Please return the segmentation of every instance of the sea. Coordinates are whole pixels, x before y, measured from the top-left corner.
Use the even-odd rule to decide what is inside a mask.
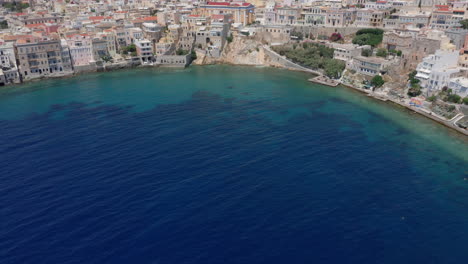
[[[87,74],[70,78],[45,80],[0,89],[0,263],[58,263],[62,264],[95,263],[201,264],[220,263],[360,263],[428,263],[459,264],[468,263],[468,142],[467,137],[400,107],[372,99],[348,88],[323,86],[308,82],[308,74],[261,67],[221,66],[217,65],[173,69],[151,68]]]

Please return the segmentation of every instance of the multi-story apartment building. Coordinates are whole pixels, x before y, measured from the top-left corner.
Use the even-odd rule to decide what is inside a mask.
[[[20,75],[23,80],[27,80],[41,77],[72,74],[73,72],[71,68],[69,68],[70,54],[63,51],[60,39],[56,38],[40,38],[31,36],[31,37],[19,39],[16,43],[16,51],[18,63],[18,67]]]
[[[16,58],[14,50],[13,43],[0,43],[0,64],[1,68],[0,69],[0,86],[1,86],[13,83],[20,83],[20,78],[17,67],[16,62]]]
[[[157,43],[156,44],[156,51],[155,49],[156,56],[168,55],[172,54],[175,50],[175,46],[173,42],[164,37],[160,39],[161,40]]]
[[[65,39],[61,39],[60,41],[62,53],[61,60],[61,66],[64,72],[65,72],[68,74],[72,74],[74,71],[73,64],[71,58],[69,47],[67,42]]]
[[[73,65],[75,67],[75,71],[81,67],[85,68],[84,67],[92,65],[96,62],[94,58],[93,49],[92,43],[93,39],[90,35],[86,34],[75,34],[67,37],[67,41],[70,51],[70,53]]]
[[[102,61],[103,59],[104,58],[110,56],[107,45],[108,42],[105,39],[97,37],[92,38],[92,46],[93,58],[95,62]]]
[[[356,15],[355,26],[360,27],[383,27],[383,22],[385,17],[389,15],[389,11],[385,10],[359,9],[361,10],[358,10]]]
[[[155,23],[143,23],[142,26],[143,34],[144,38],[150,40],[152,43],[153,50],[155,47],[155,45],[159,40],[162,36],[162,28]]]
[[[432,16],[430,22],[430,27],[434,29],[444,30],[448,29],[452,25],[452,21],[453,11],[446,6],[436,6],[439,8],[432,12]]]
[[[195,13],[204,16],[210,16],[216,14],[232,14],[233,19],[235,23],[239,23],[243,25],[247,25],[253,23],[255,19],[254,12],[255,8],[252,4],[248,3],[236,2],[209,2],[200,4],[198,8],[195,11]]]
[[[408,27],[423,28],[429,24],[431,14],[428,12],[421,13],[397,13],[391,14],[387,16],[383,19],[382,28],[398,28],[404,26]]]
[[[267,25],[276,24],[276,13],[275,6],[276,6],[275,2],[268,1],[270,2],[266,3],[265,8],[263,8],[263,24]]]
[[[445,86],[447,86],[451,78],[457,77],[459,75],[460,69],[457,64],[458,64],[458,60],[459,52],[455,50],[437,50],[435,54],[430,55],[424,58],[422,62],[418,65],[416,69],[417,73],[416,77],[421,81],[420,84],[422,88],[427,88],[429,91],[429,93],[440,90]]]
[[[35,24],[42,24],[49,23],[54,24],[63,22],[63,17],[57,13],[52,13],[50,14],[46,12],[38,12],[36,13],[30,14],[20,13],[15,15],[16,19],[12,20],[14,24],[22,26],[25,26]]]
[[[356,16],[356,11],[351,9],[350,10],[346,9],[330,8],[331,9],[326,9],[326,11],[325,26],[332,27],[343,27],[348,26],[355,20]]]
[[[154,57],[153,56],[153,46],[151,41],[144,39],[138,39],[134,41],[136,42],[135,43],[137,54],[139,57],[142,63],[145,63],[152,62]]]
[[[401,30],[396,30],[384,33],[383,41],[382,42],[385,47],[390,50],[398,50],[402,52],[402,63],[403,69],[410,70],[415,69],[422,60],[425,57],[436,52],[441,47],[449,45],[450,39],[442,33],[444,32],[430,30],[421,32],[403,29]]]
[[[130,43],[135,43],[135,40],[142,39],[143,37],[143,32],[141,28],[133,27],[127,29],[128,33],[127,35],[128,35],[130,39]]]
[[[298,19],[300,18],[300,9],[296,7],[283,6],[281,7],[277,7],[276,10],[276,24],[288,25],[292,25],[296,24]]]
[[[106,41],[106,44],[108,52],[111,57],[115,57],[117,53],[117,49],[116,38],[115,34],[113,30],[105,30],[105,31],[101,33],[97,33],[96,36]]]
[[[114,33],[116,37],[117,49],[119,49],[119,50],[131,44],[129,35],[129,31],[126,28],[122,27],[118,27],[113,29]]]
[[[371,76],[377,75],[386,72],[388,66],[389,66],[391,62],[385,59],[377,57],[369,57],[360,56],[353,58],[353,59],[351,67],[357,72],[364,75]]]
[[[303,8],[302,14],[303,18],[301,24],[308,25],[312,25],[317,26],[324,25],[327,17],[327,14],[326,9],[323,8],[318,6],[313,6],[315,7],[309,7]]]

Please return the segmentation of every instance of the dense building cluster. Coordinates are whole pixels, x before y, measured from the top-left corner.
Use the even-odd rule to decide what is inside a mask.
[[[249,2],[242,0],[218,0],[214,1],[196,0],[26,0],[2,0],[1,4],[0,27],[0,52],[2,67],[0,74],[0,86],[43,77],[65,76],[76,73],[129,65],[152,65],[185,66],[198,54],[213,57],[221,57],[223,49],[234,37],[257,36],[257,41],[270,46],[306,40],[318,42],[334,49],[334,58],[345,62],[347,70],[362,76],[388,75],[394,77],[395,81],[413,71],[417,71],[414,78],[419,80],[418,84],[427,94],[447,88],[462,96],[468,95],[467,67],[468,63],[468,1],[428,0],[390,0],[386,1],[352,0],[253,0]],[[373,32],[364,32],[359,29],[379,29],[381,36],[375,36]]]

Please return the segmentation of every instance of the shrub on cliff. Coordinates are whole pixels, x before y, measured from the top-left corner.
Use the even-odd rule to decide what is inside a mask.
[[[384,48],[379,48],[376,53],[376,57],[377,56],[385,58],[387,55],[388,54],[386,49]]]
[[[385,32],[381,29],[367,28],[369,29],[361,29],[356,32],[356,36],[353,38],[352,43],[363,46],[361,45],[370,45],[374,47],[378,45],[382,42],[383,38],[383,33]]]

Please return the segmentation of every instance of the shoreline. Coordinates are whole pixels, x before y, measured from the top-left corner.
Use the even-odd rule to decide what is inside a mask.
[[[466,136],[468,136],[468,130],[459,127],[446,120],[441,119],[436,116],[428,114],[418,109],[392,99],[387,97],[379,97],[371,92],[369,91],[358,88],[339,82],[339,84],[335,86],[331,86],[324,83],[312,82],[314,83],[332,88],[344,87],[360,93],[365,94],[369,97],[381,102],[405,108],[405,109],[431,120],[443,126]],[[38,78],[19,83],[6,86],[4,87],[19,87],[23,85],[35,83],[47,80],[58,80],[72,78],[82,76],[89,74],[112,72],[124,70],[152,68],[161,68],[153,65],[128,65],[121,67],[87,72],[81,72],[63,76],[53,76]],[[311,72],[304,70],[289,67],[273,65],[235,64],[229,63],[212,63],[208,64],[197,64],[192,66],[203,66],[218,65],[237,66],[264,67],[282,69],[290,71],[301,72],[313,75],[315,75],[311,78],[315,78],[319,76]],[[192,65],[188,65],[182,69],[186,69]],[[309,79],[306,80],[310,83]]]
[[[372,94],[372,92],[360,89],[346,84],[340,83],[339,87],[341,86],[355,91],[368,96],[366,97],[372,98],[376,100],[390,105],[397,106],[401,107],[408,111],[418,114],[421,116],[431,120],[445,127],[464,135],[464,136],[468,136],[468,130],[459,127],[453,124],[446,120],[441,119],[434,115],[431,115],[422,111],[419,109],[395,100],[387,97],[383,98]]]

